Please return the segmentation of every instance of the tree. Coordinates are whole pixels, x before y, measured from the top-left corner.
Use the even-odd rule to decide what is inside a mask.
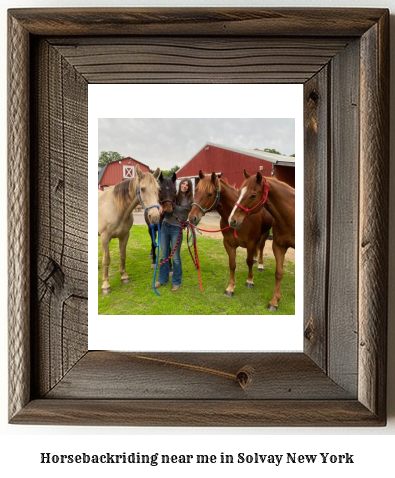
[[[281,155],[281,153],[274,149],[266,148],[264,150],[258,149],[260,148],[255,148],[255,150],[266,152],[273,154],[276,154]]]
[[[102,151],[100,154],[98,162],[98,166],[100,167],[104,167],[106,165],[111,162],[120,160],[124,158],[125,157],[121,155],[117,152],[111,151]]]
[[[258,149],[260,148],[255,148],[255,150],[260,151],[266,152],[274,154],[283,155],[283,154],[274,149],[266,148],[264,150]],[[291,154],[293,155],[290,155],[290,157],[295,157],[295,154]]]
[[[171,177],[173,173],[178,171],[181,168],[178,166],[174,166],[174,167],[168,170],[161,170],[164,177]]]

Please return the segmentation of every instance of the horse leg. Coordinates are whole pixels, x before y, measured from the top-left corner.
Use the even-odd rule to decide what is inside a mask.
[[[130,282],[129,276],[127,274],[125,270],[126,254],[126,248],[129,237],[129,231],[128,233],[119,238],[120,263],[120,267],[121,281],[125,284]]]
[[[245,285],[248,288],[253,288],[254,284],[253,279],[254,279],[253,272],[254,254],[256,251],[256,245],[249,245],[247,248],[247,257],[246,261],[248,268],[248,276]]]
[[[152,230],[150,226],[149,225],[149,230],[151,241],[151,252],[152,262],[151,267],[153,270],[156,266],[156,249],[155,244],[157,236],[157,229],[155,226]],[[151,231],[153,231],[153,235],[152,233]]]
[[[283,267],[285,255],[287,248],[279,246],[274,240],[273,243],[273,251],[275,258],[276,262],[275,281],[275,287],[272,298],[268,305],[268,309],[272,311],[276,311],[278,307],[278,303],[281,298],[280,286],[283,275]]]
[[[104,236],[101,236],[101,243],[103,255],[102,260],[102,294],[108,294],[112,291],[108,280],[108,272],[111,261],[110,257],[109,246],[110,239]]]
[[[229,262],[230,276],[229,283],[226,289],[225,294],[230,297],[234,296],[235,282],[236,259],[236,247],[231,246],[224,238],[223,244],[228,254]]]
[[[264,270],[263,257],[263,253],[266,241],[267,240],[269,236],[270,230],[264,233],[263,233],[257,245],[256,251],[258,258],[258,272],[263,272]]]
[[[151,243],[151,248],[149,256],[149,258],[153,259],[154,251],[153,239],[152,238],[151,228],[152,227],[148,226],[148,232],[150,237]],[[156,233],[155,236],[156,238]]]

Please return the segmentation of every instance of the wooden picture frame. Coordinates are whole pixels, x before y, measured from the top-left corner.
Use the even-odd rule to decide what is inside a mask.
[[[389,14],[387,9],[80,9],[15,9],[9,11],[9,148],[8,153],[9,225],[9,421],[18,424],[169,426],[383,426],[386,422],[386,332],[388,291],[389,89]],[[138,354],[87,350],[87,88],[89,83],[304,83],[305,158],[304,353],[150,353],[143,360]]]

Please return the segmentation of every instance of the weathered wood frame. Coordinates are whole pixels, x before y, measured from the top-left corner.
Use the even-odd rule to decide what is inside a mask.
[[[25,9],[9,11],[9,148],[9,422],[27,424],[229,426],[383,426],[386,422],[386,359],[389,131],[389,13],[382,9]],[[112,83],[199,82],[250,83],[293,82],[304,83],[305,133],[305,274],[304,329],[305,344],[304,353],[177,353],[137,354],[87,350],[87,84],[95,82]]]

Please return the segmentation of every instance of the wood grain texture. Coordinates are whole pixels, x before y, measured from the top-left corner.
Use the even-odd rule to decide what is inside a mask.
[[[10,11],[9,70],[10,74],[9,107],[10,116],[9,157],[20,159],[21,163],[9,165],[11,253],[17,257],[10,269],[10,423],[31,423],[92,425],[311,426],[376,426],[385,425],[385,403],[387,272],[385,259],[388,243],[388,11],[378,9],[73,9],[26,9]],[[303,354],[126,354],[87,351],[87,86],[89,82],[160,82],[220,82],[235,83],[304,82],[307,200],[305,224],[308,239],[306,297],[313,297],[305,309],[305,349]],[[235,62],[235,72],[226,65]],[[16,226],[15,217],[25,219]]]
[[[8,25],[9,30],[8,53],[9,57],[8,70],[8,156],[10,160],[8,166],[8,232],[9,236],[8,247],[8,294],[9,313],[8,320],[9,342],[8,352],[9,360],[9,416],[11,417],[29,402],[31,377],[30,358],[30,228],[29,220],[30,212],[30,185],[29,166],[30,154],[29,115],[29,76],[27,67],[29,60],[29,35],[18,22],[10,17]]]
[[[71,400],[32,400],[10,423],[58,425],[107,426],[168,426],[187,427],[191,426],[208,427],[261,427],[265,426],[286,427],[308,427],[312,426],[333,427],[364,427],[385,425],[384,421],[380,421],[356,400],[294,400],[275,401],[267,400],[244,401],[239,400]]]
[[[73,36],[78,35],[155,35],[180,36],[189,35],[205,36],[209,35],[224,36],[250,36],[255,37],[284,36],[320,36],[335,37],[344,35],[359,36],[373,26],[384,10],[380,9],[316,8],[244,8],[161,8],[78,8],[48,9],[13,9],[8,11],[32,34],[44,36],[55,35]]]
[[[388,214],[389,190],[388,160],[389,154],[389,37],[389,14],[382,16],[379,22],[361,38],[361,110],[370,113],[361,117],[360,145],[361,155],[360,164],[361,196],[360,207],[359,258],[359,400],[371,411],[381,417],[385,415],[386,404],[385,400],[386,380],[386,321],[382,320],[388,313],[388,244],[389,218]]]
[[[88,215],[87,172],[87,83],[44,39],[35,45],[35,73],[37,94],[34,105],[35,114],[32,132],[37,141],[34,151],[34,193],[37,199],[35,213],[41,220],[34,223],[34,255],[37,269],[36,292],[37,300],[35,312],[37,349],[33,353],[36,373],[35,393],[42,395],[54,386],[87,350],[87,267],[88,263],[87,230]]]
[[[296,39],[292,41],[284,37],[257,42],[254,38],[220,38],[210,37],[206,38],[186,37],[181,38],[157,37],[120,37],[115,40],[111,38],[88,38],[69,39],[65,45],[64,39],[55,38],[50,40],[53,47],[91,83],[128,83],[203,82],[220,83],[239,82],[304,83],[333,58],[351,39],[339,38],[328,43],[327,40],[318,38],[311,42]]]
[[[351,43],[335,57],[331,64],[330,114],[331,118],[330,145],[330,193],[329,228],[330,234],[328,248],[328,315],[327,319],[329,336],[328,345],[328,372],[335,381],[351,392],[357,392],[357,365],[358,277],[358,234],[359,212],[359,188],[358,173],[359,165],[359,41]]]
[[[304,354],[288,353],[231,353],[195,353],[191,354],[179,353],[125,353],[89,351],[63,379],[60,383],[47,394],[45,398],[110,399],[195,399],[224,399],[222,398],[247,400],[266,399],[278,399],[282,400],[331,398],[336,399],[350,399],[355,397],[336,384]],[[249,370],[250,384],[248,388],[241,387],[237,378],[240,370]]]
[[[327,370],[327,321],[328,299],[327,286],[329,255],[328,257],[329,231],[327,225],[329,216],[330,194],[329,185],[330,163],[329,159],[330,151],[330,141],[328,120],[330,108],[329,75],[330,66],[326,66],[305,84],[304,93],[304,198],[305,205],[304,218],[304,286],[305,290],[304,305],[304,350],[323,370]]]

